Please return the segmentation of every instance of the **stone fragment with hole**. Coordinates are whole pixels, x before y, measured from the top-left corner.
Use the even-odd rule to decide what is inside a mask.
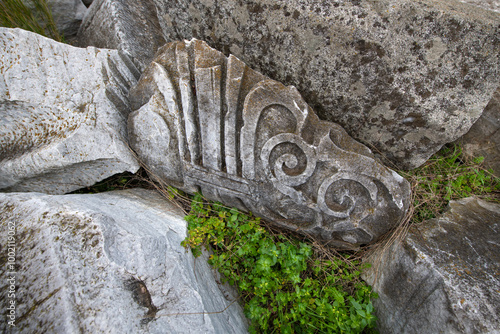
[[[0,321],[0,333],[141,333],[145,334],[178,333],[247,333],[247,323],[236,294],[229,286],[220,284],[218,275],[207,263],[207,256],[196,259],[180,245],[188,233],[182,211],[155,192],[139,189],[105,193],[80,195],[50,195],[31,193],[0,194],[0,233],[2,245],[2,267],[0,271],[0,300],[14,302],[16,318],[14,327],[8,325],[7,321]],[[8,296],[12,282],[15,299]],[[7,258],[7,246],[16,248]],[[7,236],[12,236],[14,241],[8,242]]]

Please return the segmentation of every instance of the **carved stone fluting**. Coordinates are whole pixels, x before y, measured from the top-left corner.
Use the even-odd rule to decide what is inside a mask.
[[[201,191],[206,197],[256,214],[285,227],[307,233],[339,247],[352,247],[371,242],[397,225],[405,214],[410,196],[409,185],[403,178],[374,160],[369,149],[354,140],[337,124],[320,120],[305,102],[294,86],[287,87],[252,70],[234,56],[226,57],[203,42],[194,39],[190,41],[170,43],[160,49],[155,59],[143,74],[137,85],[130,90],[130,99],[134,112],[129,115],[129,136],[133,148],[153,174],[188,192]]]

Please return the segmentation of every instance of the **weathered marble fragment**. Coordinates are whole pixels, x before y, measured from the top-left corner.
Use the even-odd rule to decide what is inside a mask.
[[[134,111],[129,118],[129,134],[131,146],[152,172],[177,187],[189,192],[201,191],[208,198],[255,213],[289,228],[308,233],[339,246],[351,247],[373,241],[397,225],[406,211],[410,193],[407,181],[372,158],[370,150],[355,141],[337,124],[319,120],[294,87],[287,87],[252,70],[234,56],[226,57],[200,40],[169,43],[159,51],[157,57],[145,71],[137,85],[130,90],[130,100]]]
[[[179,244],[186,236],[187,227],[181,211],[156,193],[140,189],[85,195],[47,195],[36,193],[0,194],[0,250],[2,262],[0,269],[0,300],[3,318],[10,300],[15,302],[16,327],[10,327],[4,317],[0,323],[0,333],[147,333],[151,334],[178,333],[247,333],[246,319],[238,302],[231,304],[238,296],[227,286],[216,283],[219,279],[203,257],[196,259]],[[10,277],[14,278],[14,298],[9,297]],[[8,245],[14,245],[15,251],[10,261],[8,255]],[[11,226],[14,233],[8,233]],[[9,243],[8,236],[14,239]]]
[[[123,52],[133,59],[141,71],[151,62],[158,48],[165,44],[156,13],[155,7],[151,0],[94,0],[89,10],[83,21],[77,36],[77,44],[82,47],[93,46],[101,48],[117,49]]]
[[[482,156],[486,159],[484,161],[486,168],[492,168],[497,177],[500,177],[500,87],[496,92],[479,119],[471,128],[468,133],[459,139],[457,143],[461,145],[463,149],[463,153],[467,156],[472,157],[477,157]]]
[[[386,251],[378,251],[368,260],[374,265],[363,277],[380,296],[374,302],[378,321],[378,330],[382,333],[432,334],[437,333],[499,333],[500,325],[500,250],[500,205],[489,203],[473,197],[451,202],[448,211],[440,217],[413,226],[405,240],[394,244]]]
[[[154,0],[165,40],[170,41],[195,38],[206,41],[213,47],[227,54],[231,53],[256,70],[287,85],[295,85],[320,118],[338,123],[354,138],[374,146],[376,150],[402,168],[413,168],[423,163],[445,143],[454,141],[464,134],[481,114],[499,84],[500,14],[453,0],[361,0],[339,1],[295,0],[282,1],[268,0],[236,1],[232,0],[206,1],[188,0],[182,1]]]
[[[127,143],[126,120],[130,111],[127,96],[129,87],[136,82],[137,70],[125,56],[116,51],[92,48],[82,49],[59,43],[45,37],[19,29],[0,28],[0,190],[5,191],[36,191],[57,194],[68,192],[91,185],[114,174],[126,171],[135,172],[139,167]]]

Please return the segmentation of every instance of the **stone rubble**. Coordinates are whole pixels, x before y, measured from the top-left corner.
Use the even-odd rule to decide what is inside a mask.
[[[408,185],[394,173],[376,162],[371,152],[346,134],[374,147],[378,156],[403,168],[416,168],[445,143],[459,139],[467,155],[486,155],[486,161],[498,173],[498,151],[500,20],[498,0],[336,1],[291,0],[284,3],[269,0],[231,1],[208,1],[51,0],[59,29],[70,38],[78,31],[77,49],[22,30],[0,27],[0,191],[23,191],[62,194],[93,184],[116,173],[137,171],[139,164],[128,146],[127,117],[131,144],[151,170],[178,187],[191,192],[202,190],[207,197],[259,214],[287,228],[299,228],[336,246],[348,248],[372,241],[396,225],[404,215],[410,199]],[[235,291],[217,283],[220,278],[206,263],[206,255],[197,261],[179,245],[186,234],[186,224],[176,208],[151,191],[137,189],[93,195],[52,196],[34,193],[0,194],[1,252],[6,250],[8,226],[16,223],[18,327],[13,331],[0,321],[1,333],[61,332],[158,333],[246,333],[248,328]],[[412,228],[406,239],[372,255],[373,268],[363,276],[381,297],[375,301],[380,333],[499,333],[499,230],[500,206],[471,198],[452,202],[444,215]],[[8,269],[0,268],[0,297],[6,301]],[[229,58],[200,41],[165,43],[195,37],[206,41]],[[296,85],[304,100],[295,88],[287,87],[269,78]],[[306,102],[318,112],[319,120]]]

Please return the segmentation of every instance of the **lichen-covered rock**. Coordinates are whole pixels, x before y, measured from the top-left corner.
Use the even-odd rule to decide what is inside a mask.
[[[462,146],[464,155],[471,157],[477,157],[481,156],[485,158],[484,161],[485,166],[493,170],[497,177],[500,177],[500,87],[496,92],[491,100],[488,104],[480,118],[476,121],[467,134],[462,137],[456,142]]]
[[[103,48],[118,49],[131,57],[138,66],[141,71],[151,62],[158,48],[165,44],[156,13],[155,7],[151,0],[95,0],[90,8],[83,21],[77,36],[77,44],[82,47],[92,46]]]
[[[45,37],[19,29],[0,28],[0,190],[5,191],[37,191],[55,194],[64,193],[91,185],[114,174],[126,171],[135,172],[139,167],[127,143],[126,120],[130,111],[127,96],[129,87],[136,82],[137,70],[127,58],[116,51],[92,48],[82,49],[59,43]]]
[[[368,260],[374,265],[363,277],[371,285],[380,297],[374,301],[378,323],[378,328],[381,333],[433,334],[438,333],[499,333],[500,325],[500,283],[499,279],[500,267],[500,205],[490,203],[474,198],[468,198],[450,202],[449,210],[441,216],[412,227],[408,235],[404,241],[393,244],[389,249],[378,251]]]
[[[186,224],[179,209],[154,192],[139,189],[89,195],[48,195],[33,193],[0,194],[0,238],[1,242],[0,291],[3,318],[0,322],[0,333],[156,333],[245,333],[247,326],[242,310],[237,302],[230,305],[237,297],[231,289],[218,283],[216,275],[203,257],[196,259],[179,244],[187,235]],[[12,300],[15,309],[14,328],[8,324],[6,311]],[[9,296],[10,285],[15,296]]]
[[[306,0],[291,0],[287,1],[261,0],[239,1],[230,0],[182,1],[154,0],[165,39],[169,41],[195,38],[206,41],[213,47],[227,54],[231,53],[256,70],[287,85],[295,85],[320,118],[338,123],[355,139],[374,145],[379,152],[403,168],[413,168],[423,163],[445,143],[452,142],[464,134],[481,114],[499,84],[500,14],[452,0],[379,0],[326,1]]]
[[[129,118],[129,134],[131,146],[153,174],[188,192],[201,191],[207,197],[261,216],[288,228],[307,233],[341,247],[352,247],[371,242],[397,225],[406,212],[410,195],[408,182],[373,159],[370,150],[349,137],[341,127],[333,123],[319,120],[294,87],[287,87],[252,70],[234,56],[227,57],[198,40],[170,43],[161,49],[152,64],[146,69],[137,85],[130,90],[130,99],[134,111]]]
[[[462,2],[477,6],[482,8],[500,13],[500,1],[498,0],[459,0]]]

